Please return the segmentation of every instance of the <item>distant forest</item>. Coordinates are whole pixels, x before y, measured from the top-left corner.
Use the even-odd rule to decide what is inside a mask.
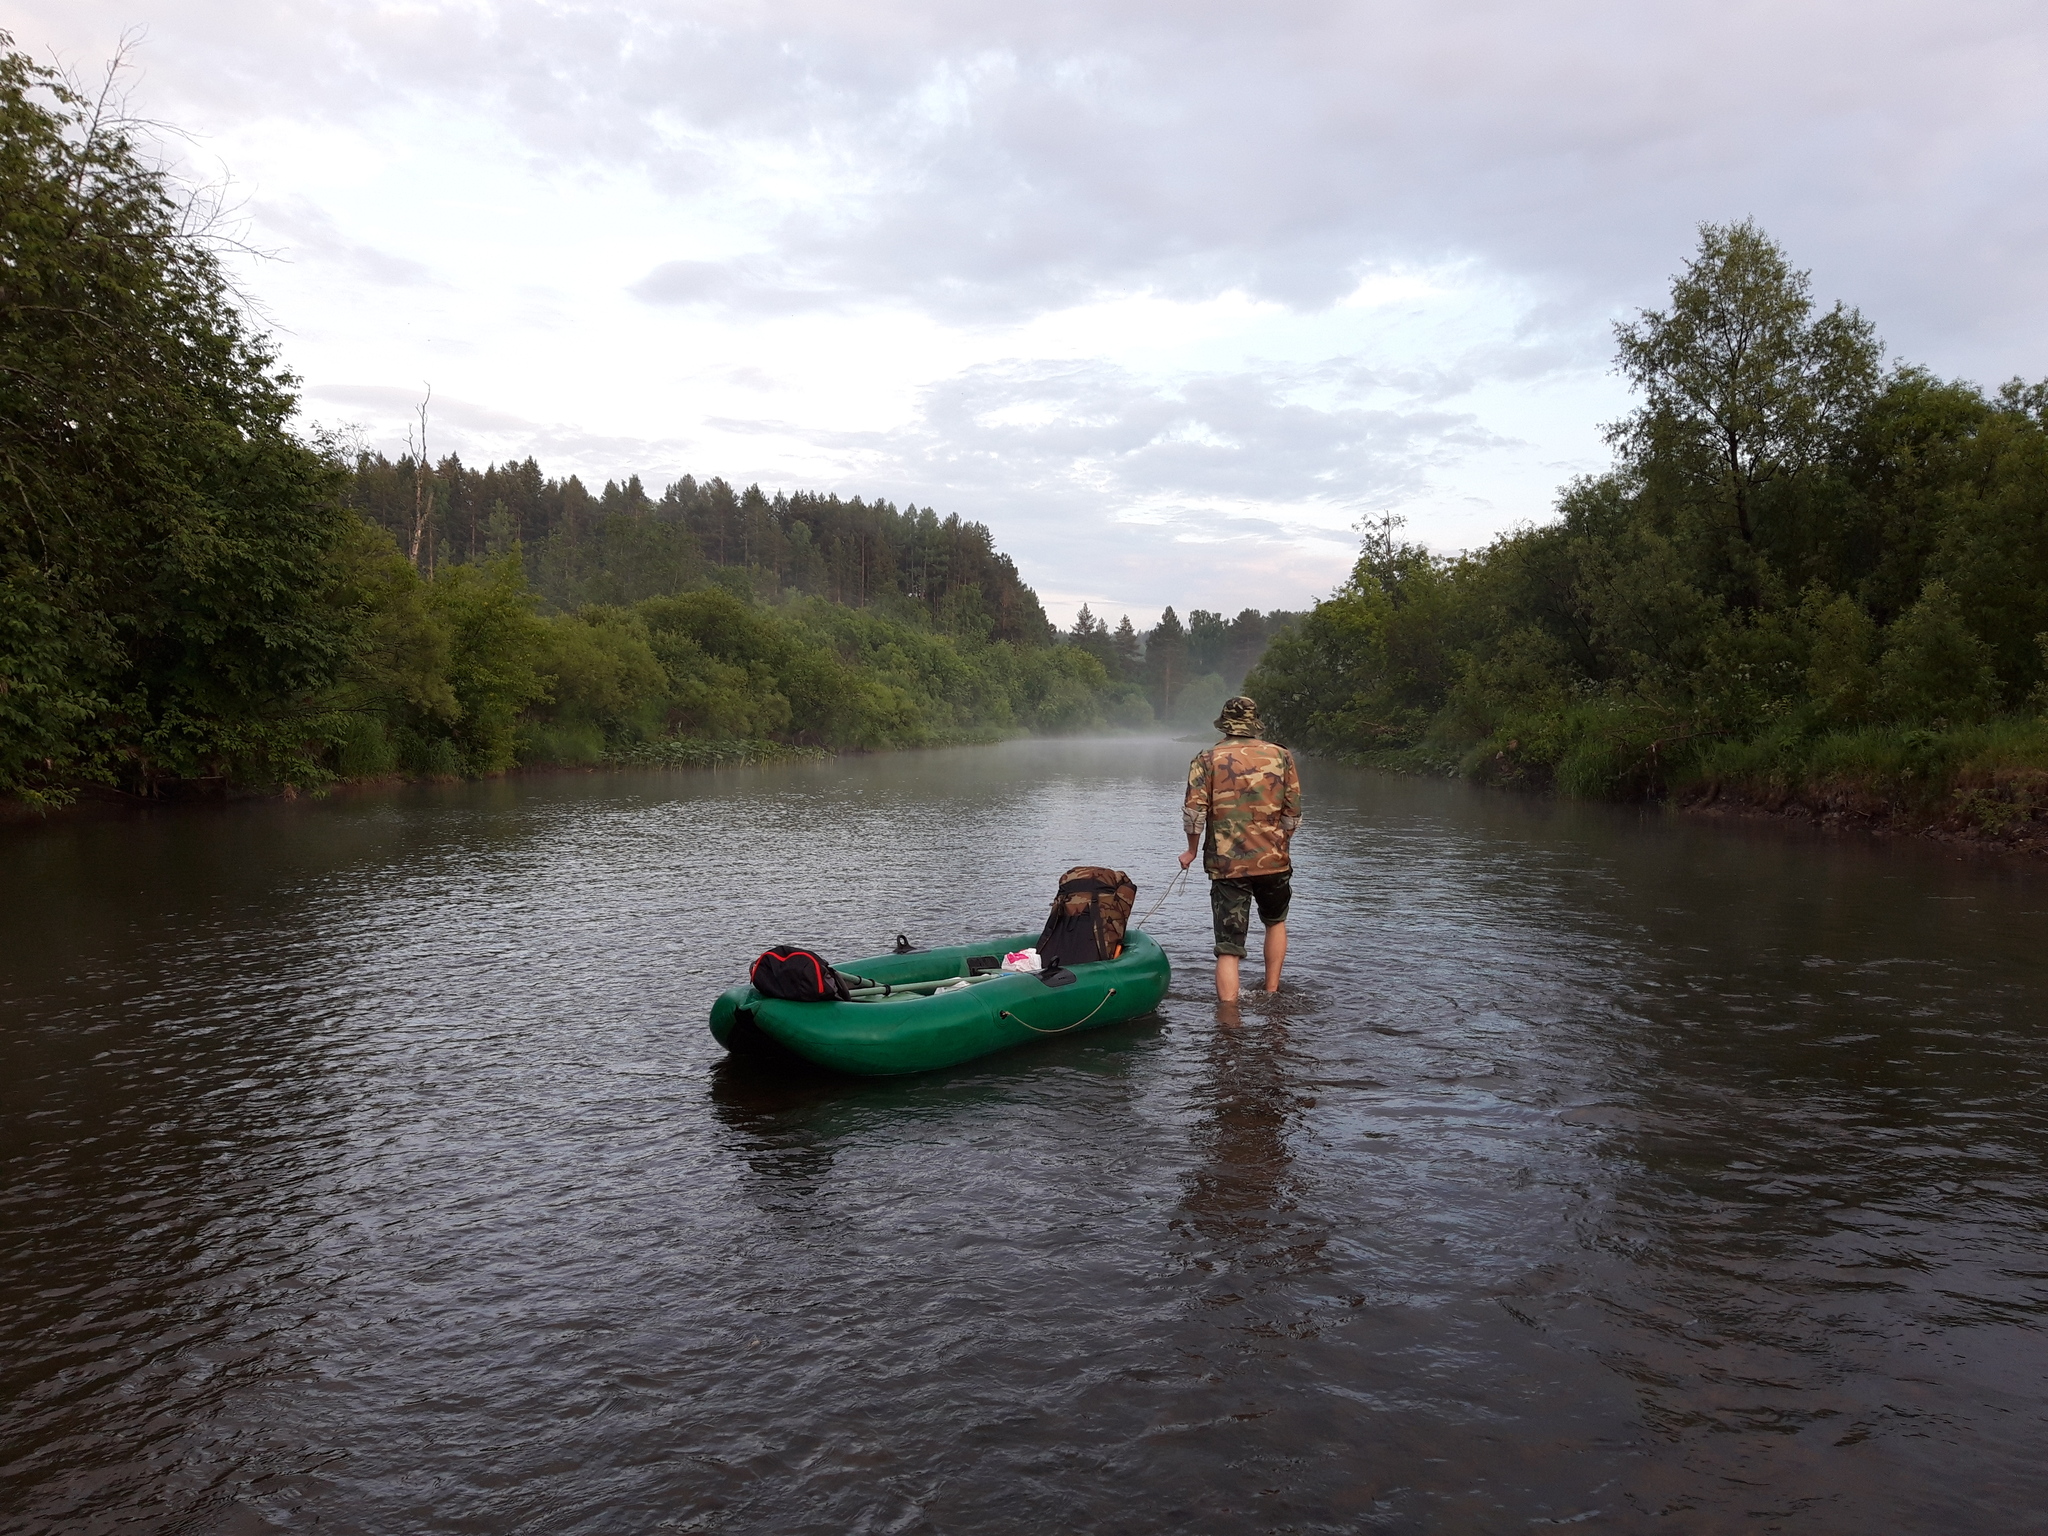
[[[2048,384],[2013,381],[1991,392],[1908,365],[1885,366],[1873,326],[1849,306],[1816,307],[1807,278],[1759,228],[1705,225],[1697,254],[1673,283],[1670,304],[1617,327],[1617,368],[1638,390],[1638,408],[1608,429],[1614,466],[1563,488],[1555,521],[1514,531],[1479,551],[1448,559],[1402,539],[1391,517],[1370,528],[1351,580],[1265,653],[1249,684],[1293,743],[1358,760],[1601,797],[1724,798],[1854,816],[1929,816],[1977,834],[2017,838],[2048,818]]]
[[[1214,719],[1223,700],[1238,690],[1271,641],[1290,630],[1304,615],[1279,609],[1265,613],[1249,607],[1227,621],[1221,613],[1194,609],[1184,624],[1170,605],[1151,629],[1139,632],[1126,614],[1113,629],[1085,604],[1062,642],[1093,657],[1113,681],[1141,689],[1156,719],[1178,727],[1205,727]]]
[[[773,602],[785,594],[921,617],[947,633],[1035,646],[1049,639],[1045,613],[985,525],[911,506],[803,492],[768,496],[756,485],[739,492],[722,479],[681,478],[653,499],[636,474],[593,495],[577,477],[550,479],[533,459],[473,470],[451,455],[424,469],[412,459],[358,452],[350,464],[342,499],[367,520],[386,530],[426,576],[451,563],[478,564],[519,544],[529,579],[545,608],[565,612],[590,604],[624,605],[700,585],[711,571],[744,573],[748,580],[727,586]]]
[[[970,642],[1071,646],[1102,666],[1101,723],[1125,727],[1205,722],[1296,614],[1243,609],[1233,620],[1197,608],[1184,623],[1170,605],[1153,626],[1139,630],[1125,614],[1114,629],[1085,606],[1070,632],[1058,632],[985,525],[879,499],[732,487],[724,479],[684,476],[651,497],[636,474],[593,495],[576,476],[550,478],[533,459],[472,470],[453,454],[429,465],[360,450],[350,458],[341,499],[366,520],[385,530],[427,576],[456,565],[482,565],[515,549],[542,611],[569,615],[592,605],[618,607],[711,585],[764,607],[815,598]]]

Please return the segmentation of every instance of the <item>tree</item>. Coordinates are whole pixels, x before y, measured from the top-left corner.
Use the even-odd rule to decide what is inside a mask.
[[[1220,613],[1194,608],[1188,616],[1187,625],[1190,669],[1197,673],[1223,674],[1230,663],[1230,626]]]
[[[1460,568],[1393,537],[1400,520],[1388,516],[1366,524],[1362,551],[1348,582],[1314,608],[1299,625],[1275,637],[1245,682],[1283,739],[1315,749],[1377,749],[1413,745],[1444,701],[1451,682]]]
[[[1879,670],[1880,709],[1894,721],[1911,724],[1936,720],[1969,721],[1980,718],[1992,708],[1998,691],[1990,648],[1970,630],[1956,596],[1942,581],[1929,581],[1919,601],[1887,629]]]
[[[1743,544],[1758,544],[1758,500],[1765,487],[1828,459],[1876,394],[1881,346],[1864,317],[1839,303],[1814,319],[1809,274],[1791,269],[1781,248],[1748,219],[1736,225],[1701,225],[1699,253],[1674,282],[1669,311],[1643,311],[1634,323],[1616,325],[1618,371],[1645,395],[1639,411],[1609,429],[1610,440],[1639,472],[1672,466],[1725,507]]]
[[[412,465],[413,493],[413,511],[407,555],[417,570],[431,577],[435,552],[431,524],[435,503],[435,488],[428,456],[428,430],[432,388],[429,383],[425,396],[416,408],[418,424],[418,443],[414,446],[410,425],[408,429],[408,456]]]
[[[1168,606],[1163,612],[1159,623],[1146,636],[1145,662],[1157,712],[1162,720],[1171,720],[1175,699],[1187,679],[1188,655],[1187,632],[1172,607]]]
[[[1142,643],[1129,617],[1126,613],[1121,619],[1111,638],[1111,647],[1116,675],[1135,680],[1144,662],[1144,653]]]
[[[335,595],[335,561],[354,521],[334,496],[335,472],[289,432],[294,383],[238,313],[215,251],[193,231],[175,185],[139,157],[107,91],[93,101],[20,54],[0,32],[0,788],[33,800],[62,800],[77,777],[108,779],[145,792],[168,780],[314,776],[328,690],[349,661],[359,620]]]

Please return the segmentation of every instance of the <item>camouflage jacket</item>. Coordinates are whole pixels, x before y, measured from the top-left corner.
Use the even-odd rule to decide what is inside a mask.
[[[1290,751],[1258,738],[1229,738],[1198,755],[1190,765],[1184,804],[1184,829],[1191,837],[1204,831],[1204,870],[1213,878],[1233,878],[1290,871],[1289,842],[1300,821],[1301,800],[1298,770]]]

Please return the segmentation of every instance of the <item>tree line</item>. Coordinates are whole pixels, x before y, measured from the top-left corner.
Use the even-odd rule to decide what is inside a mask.
[[[722,478],[681,477],[653,498],[635,474],[592,493],[578,477],[548,478],[532,458],[476,471],[451,454],[429,464],[423,452],[397,458],[360,450],[349,455],[341,499],[368,521],[388,531],[425,575],[455,563],[477,564],[518,545],[538,597],[562,612],[590,603],[625,604],[689,587],[713,572],[740,572],[745,579],[728,585],[772,601],[787,593],[896,614],[954,633],[1013,643],[1043,644],[1048,622],[1036,597],[983,524],[877,499],[804,492],[766,494],[758,484],[737,491]]]
[[[2047,805],[2048,678],[2048,385],[2011,382],[1992,392],[1906,364],[1886,366],[1873,326],[1852,307],[1815,305],[1809,280],[1753,222],[1702,227],[1698,251],[1672,285],[1669,306],[1616,326],[1617,367],[1638,393],[1638,407],[1608,429],[1613,467],[1565,486],[1554,522],[1509,533],[1482,550],[1447,559],[1403,539],[1391,517],[1369,526],[1351,578],[1268,651],[1249,682],[1287,738],[1312,750],[1596,797],[1734,794],[1774,804],[1802,796],[1851,808],[1901,797],[2005,827]]]

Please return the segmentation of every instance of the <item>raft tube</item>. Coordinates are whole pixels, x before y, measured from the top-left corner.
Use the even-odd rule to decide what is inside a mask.
[[[889,990],[847,1001],[803,1002],[763,998],[749,985],[728,990],[711,1007],[710,1029],[720,1044],[735,1054],[774,1056],[786,1051],[829,1069],[864,1076],[889,1076],[939,1069],[1035,1040],[1093,1029],[1150,1013],[1165,995],[1171,970],[1163,950],[1144,933],[1131,929],[1117,959],[1071,966],[1072,983],[1049,987],[1037,975],[1010,973],[980,976],[965,987],[933,994],[928,984],[969,977],[969,956],[1001,956],[1037,943],[1034,932],[971,945],[880,956],[839,965],[842,974],[868,979]]]

